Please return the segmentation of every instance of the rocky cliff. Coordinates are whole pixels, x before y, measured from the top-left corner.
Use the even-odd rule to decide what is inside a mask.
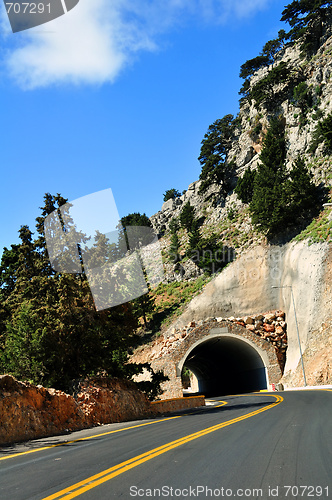
[[[332,311],[331,283],[332,277],[332,255],[331,250],[332,220],[331,207],[325,206],[316,222],[295,241],[286,238],[277,245],[272,245],[253,228],[248,207],[241,202],[232,190],[225,194],[224,185],[212,184],[204,194],[199,192],[200,180],[192,183],[181,197],[165,202],[160,211],[150,218],[154,226],[161,236],[165,255],[169,246],[169,224],[172,219],[179,216],[185,203],[189,201],[194,208],[196,216],[204,219],[200,234],[208,236],[213,232],[219,234],[220,241],[236,249],[237,259],[212,280],[200,295],[191,302],[185,312],[171,327],[165,337],[170,336],[172,331],[183,327],[193,321],[203,320],[208,317],[229,316],[239,317],[273,309],[285,310],[288,324],[288,347],[284,378],[285,384],[291,386],[303,384],[297,331],[298,327],[307,373],[308,384],[332,383],[331,361],[332,357],[331,335]],[[326,152],[322,143],[313,153],[311,147],[318,122],[332,112],[332,46],[331,23],[327,23],[316,54],[309,58],[302,58],[299,44],[288,44],[283,48],[272,66],[259,69],[249,82],[251,89],[281,63],[285,64],[295,83],[291,85],[287,82],[275,84],[270,93],[273,97],[260,103],[247,99],[242,102],[232,143],[228,158],[236,163],[235,179],[241,177],[248,168],[255,169],[259,163],[263,140],[271,118],[278,116],[284,121],[287,143],[287,164],[289,168],[299,155],[305,158],[317,185],[324,185],[331,189],[332,183],[331,157]],[[182,263],[183,269],[181,275],[171,262],[166,262],[166,276],[168,280],[193,279],[202,272],[189,259]],[[299,76],[304,90],[304,102],[297,99],[295,89]],[[180,253],[187,243],[186,236],[183,231],[180,235]]]

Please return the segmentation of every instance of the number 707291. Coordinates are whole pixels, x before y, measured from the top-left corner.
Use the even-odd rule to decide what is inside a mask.
[[[26,2],[21,3],[15,2],[17,3],[5,3],[6,7],[7,13],[13,12],[16,14],[36,14],[51,13],[51,4],[49,3],[45,5],[44,3],[24,3]]]

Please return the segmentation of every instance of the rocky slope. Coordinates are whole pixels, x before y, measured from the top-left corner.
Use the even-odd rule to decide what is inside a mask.
[[[205,194],[199,194],[200,180],[190,185],[187,191],[178,199],[166,201],[158,213],[150,218],[160,236],[166,258],[169,246],[169,224],[172,219],[179,216],[184,205],[188,200],[195,209],[196,216],[205,218],[200,231],[204,237],[216,232],[224,244],[236,249],[237,259],[212,280],[205,288],[202,294],[191,302],[182,316],[176,321],[165,335],[166,339],[171,336],[174,328],[181,329],[192,321],[204,320],[208,317],[251,315],[264,310],[280,309],[285,311],[288,324],[288,348],[284,379],[286,385],[292,386],[303,383],[301,368],[299,364],[299,350],[294,309],[289,286],[292,286],[302,348],[308,371],[307,378],[309,383],[332,383],[331,363],[332,355],[331,341],[332,301],[331,297],[332,259],[330,244],[332,233],[332,215],[330,207],[325,207],[317,221],[298,240],[275,246],[269,244],[252,226],[247,206],[242,203],[232,191],[224,196],[222,187],[213,183]],[[300,75],[306,86],[307,101],[304,114],[303,108],[294,97],[294,88],[282,83],[273,87],[274,101],[259,105],[254,101],[244,101],[241,106],[230,152],[227,158],[236,162],[236,176],[240,178],[249,167],[255,169],[258,165],[264,136],[270,119],[275,116],[283,117],[287,141],[287,165],[289,169],[299,154],[306,159],[317,185],[324,185],[331,189],[332,183],[331,157],[325,153],[322,143],[313,154],[310,149],[318,122],[332,112],[332,40],[330,23],[326,28],[317,53],[311,59],[302,59],[298,45],[286,45],[272,67],[260,69],[251,79],[251,88],[265,77],[277,64],[284,63],[288,65],[290,75]],[[166,259],[166,277],[168,281],[183,279],[194,279],[202,273],[190,259],[181,262],[182,274]],[[187,241],[184,229],[180,235],[180,253],[184,251]]]
[[[293,45],[284,49],[273,66],[283,62],[287,63],[290,73],[301,73],[308,88],[308,98],[311,102],[306,111],[305,121],[301,121],[301,108],[293,97],[293,87],[284,99],[280,98],[274,102],[272,108],[267,109],[263,104],[258,106],[255,101],[242,103],[237,119],[238,125],[235,131],[232,146],[227,158],[235,161],[237,168],[236,175],[240,177],[250,167],[255,170],[259,162],[259,154],[262,148],[262,142],[270,119],[274,116],[282,116],[284,120],[287,139],[287,160],[289,167],[296,158],[300,155],[306,158],[317,184],[322,183],[332,187],[331,159],[323,154],[323,144],[320,145],[314,154],[310,152],[313,136],[318,120],[332,112],[332,42],[330,26],[321,41],[321,45],[315,56],[309,60],[302,60],[300,53],[300,47]],[[199,194],[200,181],[196,181],[189,185],[188,190],[179,198],[165,202],[160,211],[151,217],[151,221],[156,230],[161,234],[166,233],[171,219],[179,215],[185,203],[189,201],[191,205],[195,208],[197,217],[205,217],[205,226],[210,226],[225,219],[231,210],[236,212],[244,207],[234,192],[224,196],[222,186],[213,183],[204,194]],[[260,69],[251,80],[251,88],[268,73],[272,67]],[[246,231],[250,231],[250,221],[248,217]]]

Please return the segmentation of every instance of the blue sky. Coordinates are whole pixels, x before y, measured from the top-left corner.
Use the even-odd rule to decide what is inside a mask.
[[[1,2],[0,69],[1,187],[0,207],[1,221],[0,250],[17,242],[17,233],[21,225],[28,224],[32,231],[45,193],[60,193],[70,201],[108,188],[112,189],[120,217],[132,212],[145,212],[149,217],[161,208],[164,192],[173,187],[181,191],[198,178],[201,168],[198,159],[201,141],[209,125],[226,114],[238,112],[239,69],[241,64],[258,54],[267,40],[275,37],[280,29],[286,27],[278,21],[287,2],[275,0],[122,0],[80,0],[79,4],[66,15],[43,26],[13,35]]]

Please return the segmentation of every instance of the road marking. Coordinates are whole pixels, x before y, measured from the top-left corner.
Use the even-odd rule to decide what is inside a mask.
[[[156,448],[105,470],[45,498],[42,500],[49,500],[64,499],[69,500],[78,496],[131,469],[164,453],[196,439],[238,422],[245,420],[275,407],[283,401],[282,397],[278,395],[270,395],[276,398],[275,402],[263,408],[254,411],[248,414],[244,415],[202,430]]]
[[[52,445],[47,446],[27,451],[17,453],[9,455],[10,456],[1,457],[0,460],[5,460],[17,457],[50,449],[75,443],[108,435],[121,432],[132,429],[145,426],[178,418],[182,416],[173,416],[175,417],[170,417],[155,421],[136,425],[102,433],[91,436],[84,437],[70,441],[66,441]]]
[[[174,419],[181,418],[189,414],[193,414],[196,412],[192,412],[185,415],[178,415],[171,417],[169,417],[154,421],[123,428],[102,433],[73,440],[69,441],[66,441],[52,445],[42,447],[31,450],[26,451],[12,454],[4,457],[0,457],[0,461],[6,460],[33,453],[39,452],[57,447],[64,446],[66,445],[88,440],[108,435],[125,431],[145,426],[152,425],[158,423],[163,422]],[[223,404],[213,406],[216,408],[229,404],[224,401],[215,401],[220,402]]]

